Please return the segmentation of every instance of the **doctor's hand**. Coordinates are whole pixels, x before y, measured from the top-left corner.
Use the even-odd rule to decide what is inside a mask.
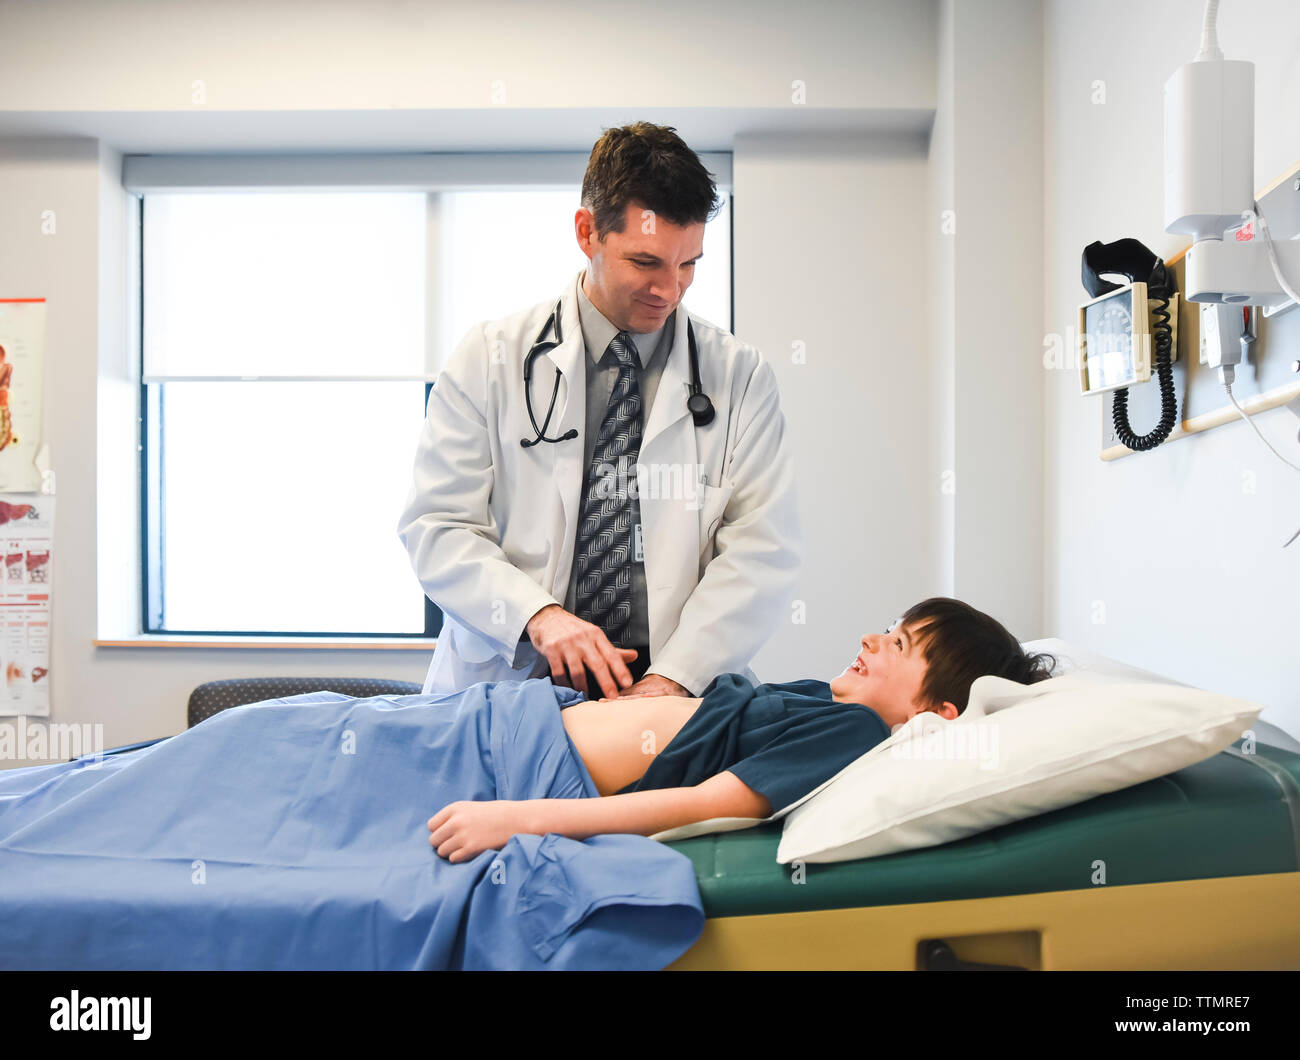
[[[692,698],[691,693],[681,685],[667,678],[657,674],[647,673],[643,678],[621,693],[618,698],[623,699],[656,696],[672,696]]]
[[[621,649],[614,646],[599,626],[581,619],[556,604],[550,604],[540,609],[526,624],[526,631],[534,647],[547,658],[550,664],[553,683],[575,688],[591,698],[594,691],[587,688],[586,668],[590,668],[606,697],[617,698],[619,692],[633,686],[633,679],[626,663],[636,659],[636,649]]]

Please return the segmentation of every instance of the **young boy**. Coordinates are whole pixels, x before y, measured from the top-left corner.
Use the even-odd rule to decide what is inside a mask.
[[[965,710],[971,684],[981,675],[992,674],[1027,684],[1049,677],[1056,660],[1048,654],[1025,655],[1018,642],[998,621],[960,601],[936,596],[912,606],[886,634],[866,634],[852,663],[829,683],[811,679],[753,687],[739,674],[720,674],[698,699],[666,696],[580,702],[563,709],[562,721],[601,798],[465,801],[449,803],[429,820],[430,844],[450,862],[466,861],[484,850],[501,848],[512,835],[557,833],[577,840],[604,833],[652,834],[675,827],[719,817],[765,818],[798,800],[889,736],[890,732],[924,710],[953,720]]]

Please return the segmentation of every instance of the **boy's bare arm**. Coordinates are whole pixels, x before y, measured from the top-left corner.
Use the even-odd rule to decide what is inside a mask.
[[[462,801],[447,805],[428,821],[431,845],[452,863],[467,860],[484,850],[501,848],[513,834],[560,834],[577,840],[604,833],[629,833],[646,835],[717,817],[765,818],[772,812],[768,800],[742,783],[734,774],[725,771],[696,786],[633,792],[590,799],[545,799],[518,801]]]

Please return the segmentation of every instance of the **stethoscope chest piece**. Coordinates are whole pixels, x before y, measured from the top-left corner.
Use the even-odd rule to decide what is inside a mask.
[[[702,392],[695,392],[688,397],[687,405],[696,426],[705,426],[714,419],[715,411],[710,398]]]

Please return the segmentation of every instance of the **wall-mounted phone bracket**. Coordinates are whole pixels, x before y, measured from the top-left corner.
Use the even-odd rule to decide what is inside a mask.
[[[1243,410],[1250,416],[1285,405],[1300,417],[1300,369],[1296,351],[1300,349],[1300,311],[1284,311],[1280,308],[1271,313],[1258,312],[1258,338],[1237,369],[1234,393]],[[1217,369],[1199,364],[1200,328],[1200,304],[1185,301],[1178,312],[1181,355],[1174,364],[1174,379],[1179,402],[1179,419],[1164,444],[1221,426],[1237,425],[1248,431],[1235,407],[1226,400]],[[1300,229],[1300,162],[1258,191],[1255,197],[1277,243],[1279,229],[1294,236]],[[1158,389],[1149,384],[1132,388],[1129,395],[1129,419],[1140,430],[1156,422],[1160,414]],[[1102,394],[1100,459],[1108,461],[1132,455],[1132,451],[1119,442],[1113,430],[1113,394]],[[1186,251],[1171,255],[1165,263],[1175,271],[1180,290],[1186,290]],[[1283,270],[1293,288],[1300,280],[1300,263],[1289,272],[1284,261]],[[1267,265],[1267,254],[1262,239],[1255,239]],[[1292,239],[1291,245],[1300,247],[1300,239]]]

